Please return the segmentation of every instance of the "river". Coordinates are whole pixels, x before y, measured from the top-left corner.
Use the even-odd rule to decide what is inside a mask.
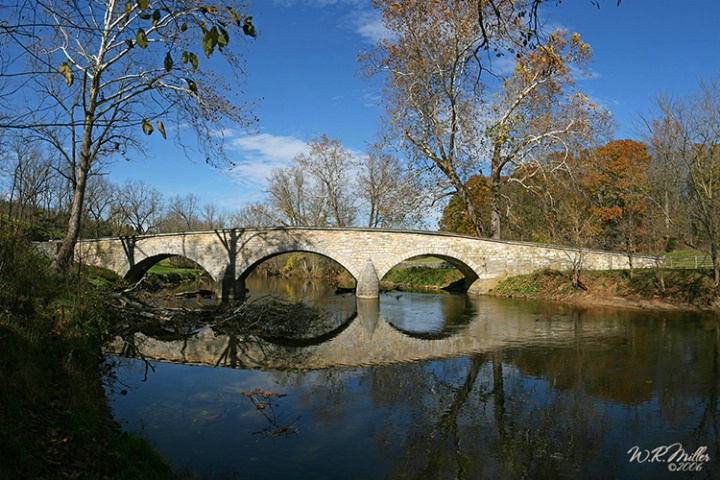
[[[250,302],[270,291],[318,305],[333,313],[316,330],[290,339],[224,335],[208,327],[162,335],[134,334],[131,350],[122,338],[110,343],[107,349],[114,379],[106,388],[115,417],[125,430],[142,433],[172,463],[181,478],[237,479],[401,479],[698,478],[720,478],[719,456],[720,322],[716,316],[696,313],[626,311],[454,294],[390,292],[375,302],[357,302],[353,296],[340,296],[323,283],[249,278]]]

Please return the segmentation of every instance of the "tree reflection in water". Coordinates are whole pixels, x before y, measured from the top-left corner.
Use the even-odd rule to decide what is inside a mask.
[[[152,437],[162,451],[185,462],[189,457],[209,467],[215,450],[230,449],[223,457],[237,458],[234,469],[255,478],[335,478],[342,477],[435,479],[442,478],[686,478],[669,472],[665,464],[631,463],[627,451],[635,445],[644,450],[680,441],[688,452],[705,445],[712,460],[692,478],[718,478],[718,408],[720,381],[720,330],[718,320],[705,316],[652,314],[578,309],[486,299],[473,302],[474,319],[448,338],[425,340],[399,334],[397,329],[386,325],[382,303],[379,318],[361,326],[355,318],[327,343],[302,347],[269,343],[264,339],[231,335],[211,364],[244,367],[247,353],[269,355],[273,362],[257,370],[209,369],[192,378],[208,377],[200,391],[222,391],[223,398],[258,387],[288,394],[281,402],[288,421],[301,417],[301,431],[271,447],[240,440],[259,430],[239,408],[236,418],[228,418],[187,434],[188,444],[204,453],[189,454],[176,444],[163,450],[165,439],[160,432]],[[364,354],[386,353],[369,364],[358,358],[352,366],[331,366],[313,357],[348,332],[360,340],[351,346],[365,346]],[[183,403],[189,394],[175,377],[163,390],[163,400],[155,399],[172,419],[173,409],[190,409]],[[428,358],[395,360],[394,353],[415,341],[427,345]],[[454,344],[466,349],[465,337],[483,340],[475,350],[439,355],[428,346]],[[146,383],[163,383],[162,371]],[[384,343],[390,338],[399,338],[403,345]],[[114,402],[121,407],[126,397],[119,396]],[[326,367],[306,368],[312,362]],[[367,345],[379,341],[381,349]]]

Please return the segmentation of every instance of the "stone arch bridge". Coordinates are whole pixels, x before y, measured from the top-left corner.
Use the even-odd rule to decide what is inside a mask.
[[[394,266],[407,259],[423,255],[438,257],[458,268],[464,274],[467,291],[485,293],[503,278],[546,269],[568,270],[579,263],[588,270],[642,268],[656,266],[656,258],[647,256],[630,256],[626,254],[520,242],[500,241],[439,232],[353,228],[277,228],[258,229],[237,228],[200,232],[115,237],[79,241],[76,248],[76,259],[84,263],[110,269],[131,281],[138,281],[152,265],[171,256],[183,256],[203,267],[217,284],[216,296],[224,300],[244,298],[246,277],[257,265],[274,256],[289,252],[310,252],[322,255],[336,261],[354,277],[357,283],[356,293],[358,298],[378,298],[379,280]],[[54,244],[45,244],[40,247],[51,253]]]

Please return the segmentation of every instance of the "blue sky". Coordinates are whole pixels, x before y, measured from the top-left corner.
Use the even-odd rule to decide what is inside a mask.
[[[158,136],[149,140],[146,158],[112,165],[109,180],[118,184],[127,178],[142,179],[160,190],[166,198],[193,193],[199,196],[202,204],[213,203],[223,209],[234,210],[246,203],[262,201],[266,178],[272,168],[286,166],[295,155],[303,151],[307,140],[325,134],[339,140],[354,152],[362,153],[374,138],[378,121],[383,112],[378,86],[359,77],[357,59],[359,52],[369,47],[382,32],[379,14],[373,10],[371,0],[255,0],[250,7],[259,36],[250,42],[246,59],[249,78],[243,88],[245,99],[260,99],[256,112],[259,122],[250,133],[232,128],[226,138],[229,155],[238,166],[228,171],[215,169],[206,165],[201,158],[195,163]],[[576,87],[613,113],[618,126],[615,138],[638,138],[637,117],[651,108],[653,99],[661,92],[681,96],[695,90],[698,79],[707,79],[720,74],[720,0],[623,0],[619,7],[614,0],[601,0],[601,9],[595,8],[589,0],[564,0],[560,5],[545,8],[543,16],[548,26],[560,26],[579,33],[593,48],[592,78],[579,81]]]

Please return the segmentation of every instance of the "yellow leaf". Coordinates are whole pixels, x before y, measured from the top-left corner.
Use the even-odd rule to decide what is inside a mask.
[[[143,131],[146,135],[150,135],[154,130],[154,129],[149,119],[145,118],[142,121],[142,127]]]
[[[68,87],[72,85],[74,78],[73,78],[71,69],[70,65],[66,62],[62,62],[58,70],[65,78]]]

